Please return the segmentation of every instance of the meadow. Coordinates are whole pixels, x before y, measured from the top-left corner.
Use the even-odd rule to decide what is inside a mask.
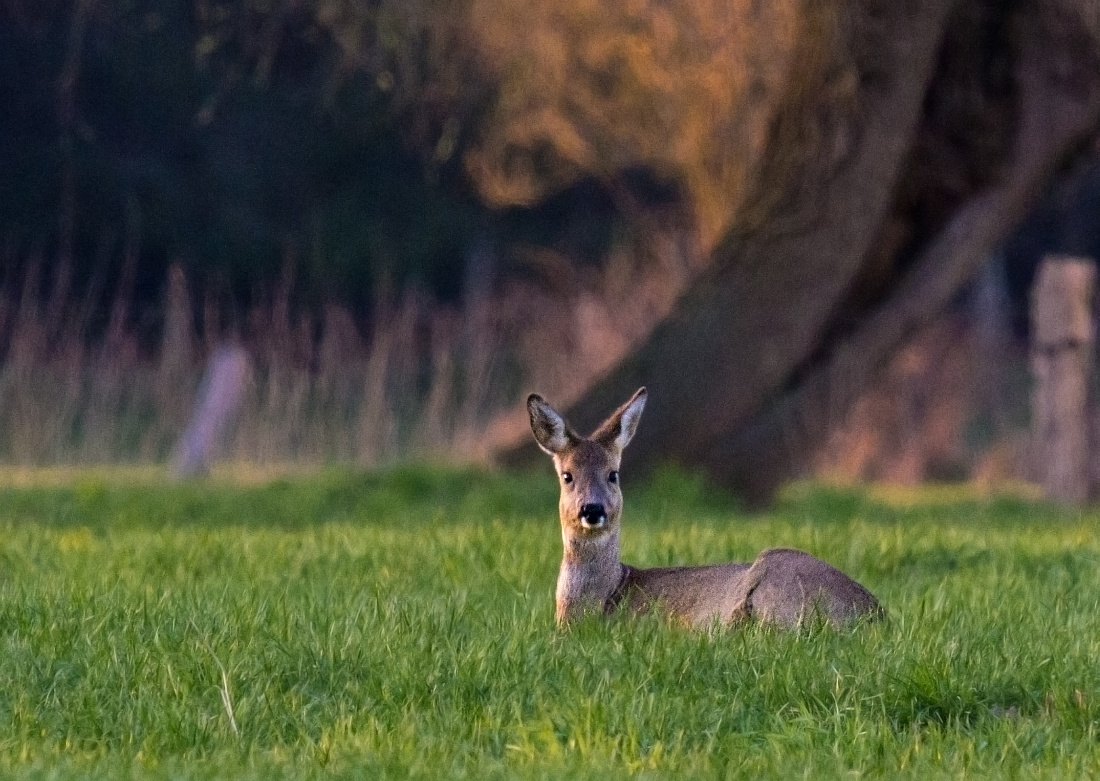
[[[969,489],[884,490],[794,486],[768,512],[748,513],[694,477],[668,472],[643,485],[625,474],[624,559],[640,566],[752,558],[761,547],[799,546],[837,565],[871,588],[889,609],[889,620],[841,632],[818,626],[788,633],[757,626],[692,633],[653,617],[587,621],[563,631],[553,625],[553,588],[561,553],[554,480],[548,469],[531,475],[417,467],[367,474],[337,471],[249,484],[222,477],[171,486],[154,473],[79,472],[58,478],[6,479],[0,491],[0,776],[19,778],[793,778],[1100,777],[1100,514],[1065,512],[1017,495],[980,495]]]

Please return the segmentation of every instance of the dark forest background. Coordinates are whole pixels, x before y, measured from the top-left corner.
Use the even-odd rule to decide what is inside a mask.
[[[454,154],[434,154],[429,127],[414,133],[416,122],[430,122],[402,96],[416,85],[394,83],[393,61],[417,56],[417,30],[395,29],[390,39],[380,40],[394,10],[376,4],[363,8],[364,18],[326,24],[324,4],[299,4],[274,12],[268,4],[143,2],[139,3],[7,3],[0,17],[1,170],[0,216],[9,275],[18,275],[27,263],[40,259],[52,268],[68,257],[76,286],[114,289],[128,262],[137,300],[147,306],[159,300],[170,264],[180,264],[191,278],[223,286],[232,298],[245,301],[260,285],[273,283],[288,263],[310,304],[334,295],[361,308],[377,284],[419,285],[446,299],[458,296],[465,250],[489,229],[486,212],[463,179]],[[349,52],[340,47],[337,36],[358,33],[374,38]]]

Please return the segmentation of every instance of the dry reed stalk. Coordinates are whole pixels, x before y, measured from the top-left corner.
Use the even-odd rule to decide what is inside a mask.
[[[315,386],[313,403],[318,410],[324,410],[326,414],[316,416],[317,422],[309,435],[316,460],[349,462],[354,460],[354,426],[360,380],[365,365],[364,344],[351,313],[341,306],[329,303],[324,309],[321,340],[318,349]]]
[[[410,451],[431,458],[438,458],[444,454],[446,445],[453,441],[453,421],[455,404],[453,394],[456,377],[456,351],[459,346],[455,337],[458,326],[453,315],[447,311],[436,314],[428,325],[429,337],[428,359],[429,367],[429,377],[422,407],[419,411],[410,440]]]
[[[417,348],[416,336],[420,304],[413,295],[406,295],[395,309],[381,302],[376,308],[376,315],[362,385],[362,403],[356,418],[356,461],[361,464],[373,466],[395,460],[400,452],[400,444],[408,428],[409,409],[416,394],[416,370],[414,358]]]
[[[492,455],[485,446],[485,432],[493,413],[499,409],[506,408],[511,399],[497,389],[502,383],[497,382],[497,375],[503,369],[502,354],[504,324],[495,315],[494,301],[479,299],[470,303],[467,307],[462,349],[463,382],[458,390],[459,395],[453,417],[449,457],[455,461],[464,457],[478,461],[485,461]]]
[[[170,437],[177,432],[182,431],[188,422],[192,400],[197,389],[196,379],[201,371],[201,364],[197,359],[196,332],[192,310],[192,300],[182,268],[175,264],[169,271],[164,301],[165,318],[154,382],[155,416],[158,428]],[[155,452],[143,454],[151,459],[171,448],[173,441],[154,443]]]

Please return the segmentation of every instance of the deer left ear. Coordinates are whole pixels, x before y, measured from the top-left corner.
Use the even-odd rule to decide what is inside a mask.
[[[561,415],[555,410],[538,394],[531,394],[527,401],[527,405],[532,431],[539,446],[550,455],[558,455],[576,443],[576,437],[570,429]]]
[[[630,400],[608,418],[593,435],[593,439],[608,447],[621,452],[631,440],[636,432],[647,397],[647,389],[643,386],[634,394]]]

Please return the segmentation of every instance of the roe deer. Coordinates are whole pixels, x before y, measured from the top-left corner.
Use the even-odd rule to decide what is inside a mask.
[[[553,457],[561,485],[559,508],[564,550],[556,591],[556,618],[559,625],[587,612],[609,613],[621,605],[633,612],[643,612],[656,606],[689,625],[703,628],[713,622],[729,623],[752,618],[793,628],[816,614],[837,625],[865,616],[879,617],[883,608],[868,590],[838,570],[805,552],[787,549],[763,550],[751,564],[741,563],[639,569],[620,562],[619,537],[622,500],[618,473],[622,452],[635,433],[647,396],[643,387],[588,438],[576,435],[561,415],[535,393],[526,401],[532,429],[539,446]]]

